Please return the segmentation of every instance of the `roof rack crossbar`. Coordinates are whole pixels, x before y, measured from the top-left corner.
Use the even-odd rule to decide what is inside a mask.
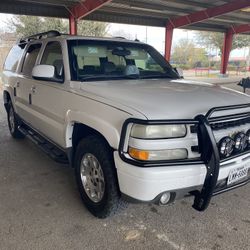
[[[61,35],[62,34],[58,31],[54,30],[50,30],[50,31],[39,33],[23,38],[20,39],[19,43],[26,43],[32,40],[38,40],[44,38],[56,37]]]

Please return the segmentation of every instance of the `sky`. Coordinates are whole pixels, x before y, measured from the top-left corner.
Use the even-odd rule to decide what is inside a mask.
[[[153,46],[159,51],[162,52],[164,51],[165,37],[165,29],[163,28],[144,26],[133,25],[119,24],[115,24],[111,23],[110,26],[109,31],[114,34],[119,34],[123,35],[123,32],[125,35],[129,35],[129,37],[125,37],[133,40],[135,39],[139,39],[140,41],[148,43]],[[194,37],[194,32],[177,29],[174,31],[173,38],[173,43],[177,43],[180,39],[186,38],[190,38]]]
[[[111,24],[110,26],[110,30],[114,33],[119,33],[118,31],[124,31],[120,33],[123,34],[122,33],[128,34],[127,33],[131,34],[129,38],[133,39],[137,38],[141,41],[148,43],[156,48],[159,52],[164,53],[165,33],[165,28],[150,27],[133,25],[119,24]],[[175,29],[173,35],[173,46],[178,43],[179,40],[184,39],[188,39],[192,41],[194,40],[195,36],[195,31],[189,30],[179,29]],[[230,56],[233,57],[244,57],[248,55],[248,51],[247,47],[242,49],[236,49],[231,52]],[[220,52],[217,50],[210,52],[213,54]]]
[[[116,24],[113,23],[109,25],[109,33],[110,33],[116,36],[123,36],[133,40],[137,38],[141,41],[148,43],[157,49],[160,53],[164,54],[165,32],[165,28],[152,27],[140,26],[136,25]],[[188,39],[193,40],[195,36],[195,32],[190,30],[175,29],[173,36],[173,46],[181,39]],[[6,26],[6,21],[13,15],[5,14],[0,14],[0,30],[7,31]],[[238,49],[231,52],[231,56],[235,56],[239,57],[244,56],[248,54],[248,49]]]

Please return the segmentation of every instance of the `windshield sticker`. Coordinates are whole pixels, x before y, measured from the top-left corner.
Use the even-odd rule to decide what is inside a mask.
[[[98,48],[96,47],[88,47],[88,53],[91,54],[98,54]]]

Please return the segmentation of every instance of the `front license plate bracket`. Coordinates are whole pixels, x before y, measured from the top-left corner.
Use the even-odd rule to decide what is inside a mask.
[[[227,186],[230,186],[234,184],[239,182],[240,181],[245,179],[246,177],[247,179],[249,167],[247,166],[243,166],[241,167],[240,167],[233,169],[229,172],[229,174],[227,182]]]

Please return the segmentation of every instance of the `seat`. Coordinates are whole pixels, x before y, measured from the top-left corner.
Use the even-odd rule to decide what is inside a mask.
[[[62,59],[58,59],[54,61],[53,64],[53,65],[55,68],[56,75],[61,78],[63,75],[63,70],[64,68],[63,61]]]
[[[91,65],[86,65],[84,66],[83,67],[83,71],[82,69],[83,74],[95,74],[96,73],[95,66]]]
[[[114,63],[112,62],[108,62],[104,63],[104,73],[111,73],[116,71],[116,67]]]

